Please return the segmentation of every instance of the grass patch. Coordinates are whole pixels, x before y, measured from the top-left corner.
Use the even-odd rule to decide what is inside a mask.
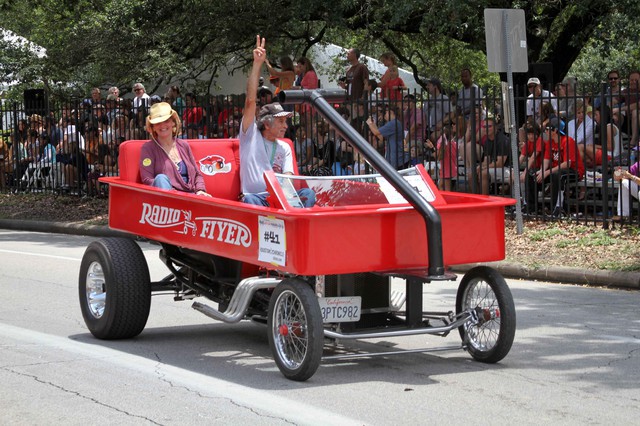
[[[563,235],[565,232],[564,230],[557,228],[551,228],[547,229],[539,230],[532,232],[529,236],[530,241],[543,241],[548,239],[559,235]]]

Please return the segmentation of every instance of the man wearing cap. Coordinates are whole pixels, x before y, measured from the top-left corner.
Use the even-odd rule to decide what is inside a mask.
[[[285,111],[279,103],[271,103],[261,107],[256,118],[256,104],[259,78],[262,66],[266,58],[265,39],[257,35],[256,40],[256,47],[253,51],[253,63],[247,86],[246,98],[239,137],[240,143],[240,176],[241,180],[242,200],[246,203],[264,206],[269,206],[267,200],[268,194],[264,176],[264,171],[271,170],[277,173],[294,174],[293,158],[290,146],[285,142],[278,139],[284,137],[287,126],[286,119],[291,116],[293,112]],[[315,203],[315,193],[307,187],[296,191],[304,207],[312,207]]]
[[[527,99],[526,106],[526,111],[527,117],[533,116],[536,122],[538,122],[540,118],[540,108],[542,104],[550,102],[553,107],[554,111],[558,112],[557,98],[550,92],[546,90],[543,90],[540,80],[535,77],[531,77],[526,84],[530,94]]]
[[[564,207],[564,191],[566,183],[570,180],[576,182],[584,177],[584,165],[579,153],[576,142],[565,134],[563,121],[555,117],[550,119],[548,125],[542,132],[545,147],[542,168],[535,173],[527,176],[526,211],[531,214],[536,206],[537,185],[541,185],[545,182],[551,181],[551,199],[554,204],[552,215],[556,218],[562,214]]]

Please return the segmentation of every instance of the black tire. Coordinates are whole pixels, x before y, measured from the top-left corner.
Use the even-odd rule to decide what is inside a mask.
[[[105,238],[90,243],[82,259],[79,278],[79,298],[82,314],[89,330],[97,338],[106,340],[131,338],[141,333],[145,326],[149,315],[151,300],[151,287],[148,267],[141,249],[134,240],[123,238]]]
[[[322,316],[317,298],[309,285],[301,280],[292,278],[284,280],[276,286],[270,299],[267,324],[269,344],[278,367],[284,376],[294,381],[304,381],[310,378],[316,371],[320,364],[323,350],[324,336]]]
[[[516,314],[512,295],[503,277],[494,269],[483,266],[479,266],[468,271],[464,276],[457,291],[456,310],[458,314],[469,309],[475,310],[479,320],[475,325],[471,320],[459,328],[460,335],[467,350],[475,360],[487,363],[495,363],[503,359],[509,352],[514,341],[516,326]]]

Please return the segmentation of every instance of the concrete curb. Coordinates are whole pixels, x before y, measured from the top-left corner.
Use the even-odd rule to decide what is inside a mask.
[[[37,232],[54,233],[100,237],[115,237],[132,238],[137,239],[138,237],[132,234],[120,231],[112,230],[108,226],[94,225],[90,225],[75,223],[49,222],[22,220],[16,220],[0,219],[0,228],[3,229],[24,231],[31,232]]]
[[[481,265],[489,266],[497,270],[504,276],[510,278],[528,279],[594,286],[603,286],[615,288],[619,288],[640,289],[640,272],[609,271],[605,270],[591,270],[578,268],[554,266],[535,268],[531,268],[523,265],[510,263],[502,261],[500,262],[493,262],[462,265],[458,265],[452,268],[454,271],[465,272],[473,267]]]
[[[476,266],[484,265],[489,266],[497,270],[504,276],[509,278],[526,279],[595,286],[602,286],[618,288],[640,289],[640,272],[629,272],[598,270],[553,266],[538,268],[530,268],[526,266],[502,261],[498,262],[480,263],[461,265],[457,265],[452,268],[454,272],[465,272]],[[0,228],[4,229],[37,232],[56,233],[100,237],[117,237],[141,239],[135,235],[120,231],[112,230],[108,226],[88,225],[73,223],[45,222],[37,221],[0,219]]]

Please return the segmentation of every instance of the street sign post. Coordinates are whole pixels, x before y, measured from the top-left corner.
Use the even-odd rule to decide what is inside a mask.
[[[523,9],[484,9],[488,70],[492,72],[507,72],[507,102],[503,108],[508,117],[503,117],[505,124],[505,130],[510,133],[512,154],[511,169],[513,195],[516,200],[516,217],[517,233],[521,235],[523,228],[520,182],[519,175],[517,134],[513,93],[513,72],[528,72],[528,66],[525,17]]]

